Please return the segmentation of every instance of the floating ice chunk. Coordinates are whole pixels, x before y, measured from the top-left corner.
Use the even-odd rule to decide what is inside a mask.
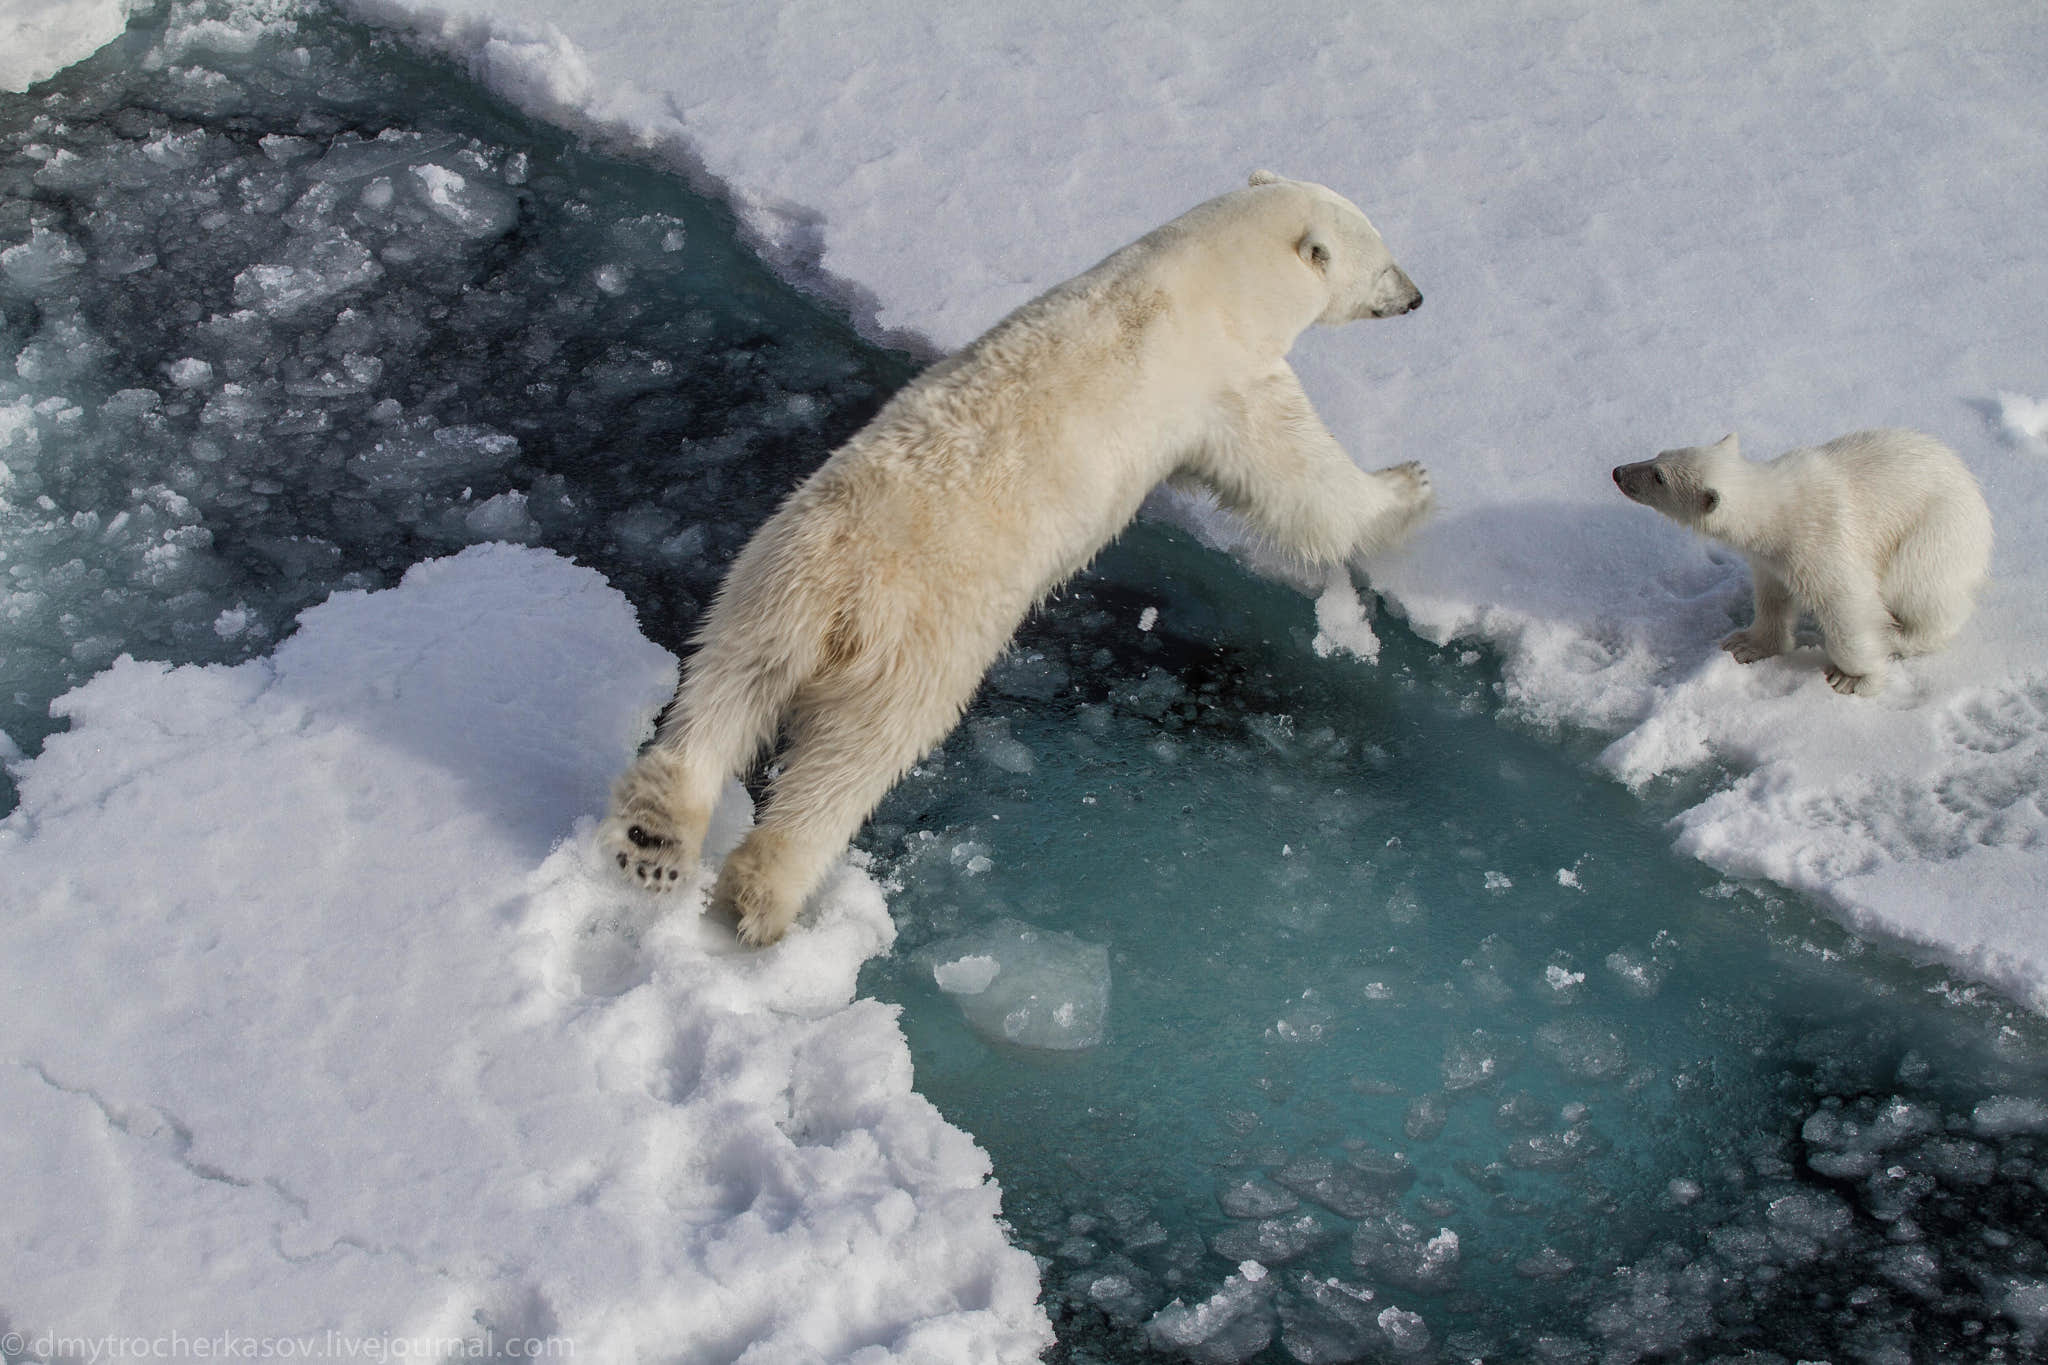
[[[16,451],[26,454],[35,451],[41,442],[33,404],[29,397],[23,395],[10,403],[0,404],[0,451]]]
[[[1157,623],[1159,616],[1158,607],[1148,605],[1141,611],[1137,625],[1138,630],[1142,633],[1148,633],[1153,630]]]
[[[980,719],[972,727],[972,739],[976,751],[983,759],[999,769],[1019,775],[1032,773],[1037,765],[1030,749],[1010,734],[1010,720],[1006,717]]]
[[[1418,1355],[1429,1350],[1432,1343],[1432,1337],[1426,1322],[1419,1314],[1390,1305],[1377,1315],[1376,1323],[1392,1348],[1398,1353],[1405,1355]]]
[[[1620,1036],[1589,1019],[1569,1018],[1546,1023],[1535,1032],[1537,1052],[1571,1075],[1590,1080],[1610,1080],[1620,1077],[1628,1067],[1628,1051]]]
[[[365,247],[341,232],[332,232],[314,239],[294,239],[288,250],[287,262],[253,265],[239,273],[232,284],[236,304],[272,317],[293,317],[318,304],[376,281],[383,270]]]
[[[2040,453],[2048,453],[2048,400],[2035,399],[2014,393],[1998,392],[1997,397],[2001,424],[2010,439],[2016,443]]]
[[[1369,606],[1361,600],[1348,568],[1340,564],[1330,570],[1325,587],[1316,599],[1314,607],[1317,631],[1310,644],[1318,657],[1327,657],[1340,652],[1349,654],[1369,664],[1378,662],[1380,643],[1371,625]]]
[[[457,145],[457,138],[447,135],[429,135],[405,130],[387,129],[371,140],[343,140],[335,142],[310,172],[315,179],[326,181],[350,181],[403,171]]]
[[[1281,1264],[1295,1259],[1332,1239],[1337,1232],[1312,1213],[1304,1212],[1293,1215],[1243,1222],[1223,1230],[1210,1238],[1210,1248],[1219,1257],[1262,1264]]]
[[[1502,872],[1495,870],[1487,870],[1484,875],[1484,886],[1487,891],[1498,893],[1511,889],[1514,884],[1511,878]]]
[[[1474,1030],[1466,1036],[1454,1039],[1446,1046],[1441,1072],[1444,1090],[1453,1093],[1479,1088],[1496,1083],[1511,1065],[1509,1050],[1502,1042],[1481,1030]]]
[[[956,995],[977,995],[985,991],[1001,971],[1001,966],[995,957],[985,954],[970,954],[955,960],[933,965],[933,975],[936,983],[942,991]]]
[[[472,539],[479,541],[497,541],[515,543],[537,543],[542,537],[542,529],[528,510],[528,499],[525,493],[514,490],[498,494],[481,502],[464,514],[463,522]]]
[[[1414,1292],[1435,1293],[1455,1287],[1460,1267],[1460,1239],[1454,1230],[1441,1226],[1434,1234],[1396,1212],[1358,1221],[1351,1249],[1351,1262],[1376,1278]]]
[[[1605,966],[1618,980],[1623,989],[1637,998],[1648,999],[1657,994],[1669,972],[1668,967],[1653,956],[1631,947],[1623,947],[1609,954],[1605,960]]]
[[[248,630],[255,614],[242,602],[233,607],[223,609],[216,617],[213,623],[214,633],[223,639],[233,639],[241,636]]]
[[[2048,1103],[2038,1099],[2012,1096],[2000,1096],[1978,1103],[1972,1111],[1972,1127],[1980,1136],[2001,1137],[2028,1134],[2048,1134]],[[4,440],[0,440],[0,448],[4,448]]]
[[[1155,1349],[1174,1353],[1198,1365],[1238,1365],[1258,1354],[1271,1342],[1275,1326],[1275,1312],[1266,1268],[1254,1261],[1247,1261],[1209,1298],[1191,1307],[1177,1297],[1146,1323],[1146,1336]]]
[[[1219,1189],[1217,1197],[1219,1205],[1225,1213],[1234,1218],[1267,1218],[1294,1211],[1300,1202],[1296,1194],[1259,1179],[1246,1177],[1225,1181]]]
[[[516,225],[518,210],[516,198],[478,177],[468,177],[440,165],[430,163],[413,167],[412,172],[422,188],[429,208],[439,217],[452,225],[467,239],[481,240],[502,236]]]
[[[931,963],[935,981],[951,995],[972,1027],[985,1037],[1023,1047],[1065,1051],[1085,1049],[1102,1041],[1111,979],[1107,948],[1061,932],[1040,930],[1007,918],[978,931],[937,943],[920,955]],[[941,967],[955,969],[954,980],[965,983],[984,970],[989,976],[978,992],[955,992],[940,976]],[[972,959],[984,959],[991,967],[960,965]]]
[[[1817,1258],[1822,1250],[1847,1238],[1854,1226],[1853,1211],[1839,1198],[1820,1191],[1805,1190],[1772,1200],[1765,1209],[1771,1243],[1786,1259],[1801,1265]]]
[[[347,470],[363,482],[382,487],[418,486],[468,480],[503,467],[517,457],[521,446],[515,437],[484,426],[467,424],[436,429],[426,434],[411,432],[393,435],[348,460]]]
[[[1291,1358],[1303,1365],[1325,1365],[1369,1359],[1375,1350],[1387,1341],[1376,1320],[1375,1293],[1370,1287],[1352,1285],[1336,1278],[1303,1274],[1295,1281],[1295,1293],[1281,1298],[1279,1305],[1282,1345]]]
[[[87,259],[87,252],[64,233],[37,226],[27,241],[0,251],[0,274],[19,291],[33,297],[50,293],[64,286]]]
[[[1429,1141],[1440,1135],[1448,1122],[1448,1107],[1445,1096],[1439,1093],[1430,1093],[1416,1098],[1408,1106],[1404,1114],[1403,1132],[1412,1141]]]
[[[1561,996],[1571,995],[1586,981],[1585,972],[1572,971],[1561,965],[1552,963],[1545,968],[1544,978],[1546,986],[1555,994]]]
[[[1556,878],[1559,885],[1568,889],[1583,890],[1583,886],[1577,874],[1573,869],[1565,868],[1559,868],[1556,874]]]

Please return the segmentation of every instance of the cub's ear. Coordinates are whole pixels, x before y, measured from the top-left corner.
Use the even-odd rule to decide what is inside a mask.
[[[1703,517],[1712,513],[1717,509],[1720,501],[1720,494],[1715,490],[1710,488],[1702,491],[1699,496],[1699,515]]]
[[[1331,253],[1319,229],[1311,228],[1296,242],[1296,250],[1302,261],[1319,275],[1326,275],[1331,259]]]
[[[1284,178],[1268,170],[1260,169],[1252,171],[1247,182],[1250,187],[1256,187],[1279,182]]]
[[[1717,451],[1724,451],[1731,455],[1739,454],[1739,442],[1736,434],[1731,432],[1725,436],[1711,448]]]

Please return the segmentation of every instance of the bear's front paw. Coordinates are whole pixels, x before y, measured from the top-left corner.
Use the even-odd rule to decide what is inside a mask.
[[[1749,629],[1734,631],[1721,640],[1720,647],[1731,654],[1739,664],[1749,664],[1774,656],[1782,652],[1776,641],[1760,635]]]
[[[1433,490],[1427,470],[1418,462],[1413,461],[1379,470],[1380,477],[1391,485],[1395,496],[1418,513],[1427,508],[1433,499]]]
[[[1883,687],[1883,676],[1875,672],[1863,674],[1848,674],[1830,663],[1825,670],[1825,677],[1834,690],[1845,695],[1876,695]]]
[[[653,811],[619,811],[608,817],[600,833],[600,844],[618,868],[648,890],[663,892],[675,889],[695,864],[696,852]]]

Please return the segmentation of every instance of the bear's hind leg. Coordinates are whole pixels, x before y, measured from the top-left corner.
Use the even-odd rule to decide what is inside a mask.
[[[758,825],[726,860],[711,899],[737,914],[739,937],[751,945],[764,946],[780,940],[865,819],[900,775],[952,729],[979,673],[974,672],[960,687],[935,687],[932,679],[874,678],[856,686],[830,686],[800,700],[794,733],[780,757],[782,771],[775,779]]]
[[[710,636],[691,661],[656,735],[615,784],[609,812],[599,832],[601,846],[618,867],[651,891],[675,890],[697,865],[710,816],[726,780],[743,772],[772,738],[798,679],[810,666],[808,652],[777,639],[767,651],[729,629],[715,616]]]
[[[1815,612],[1821,628],[1827,664],[1824,676],[1836,691],[1848,695],[1873,695],[1882,690],[1895,626],[1877,591],[1874,581],[1842,586],[1825,595],[1816,595]]]

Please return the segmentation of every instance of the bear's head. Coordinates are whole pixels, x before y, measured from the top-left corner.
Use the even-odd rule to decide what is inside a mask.
[[[1732,466],[1740,462],[1739,444],[1734,433],[1711,445],[1664,451],[1651,460],[1618,466],[1612,472],[1613,481],[1624,495],[1687,526],[1704,529],[1708,520],[1720,507]]]
[[[1299,261],[1319,280],[1328,303],[1315,321],[1325,324],[1337,324],[1365,318],[1385,318],[1410,312],[1421,306],[1422,293],[1394,261],[1383,240],[1364,213],[1349,200],[1320,184],[1286,179],[1262,169],[1249,176],[1249,187],[1283,186],[1297,193],[1303,204],[1305,221],[1293,246]]]

